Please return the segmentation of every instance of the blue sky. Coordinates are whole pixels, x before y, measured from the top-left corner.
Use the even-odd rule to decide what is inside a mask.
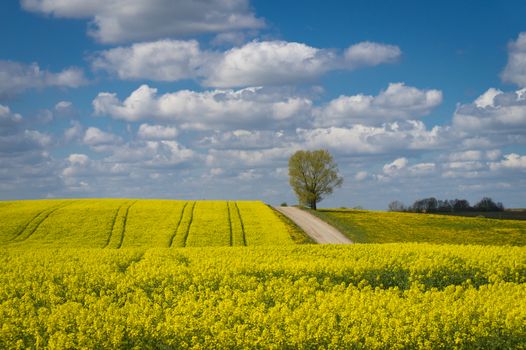
[[[394,199],[409,203],[421,197],[466,198],[473,202],[488,195],[510,207],[523,207],[526,190],[526,44],[526,4],[521,1],[496,2],[454,1],[429,2],[407,1],[313,1],[295,2],[227,0],[206,2],[117,0],[93,1],[23,0],[0,3],[0,33],[4,42],[0,51],[0,199],[71,197],[141,197],[215,199],[260,199],[273,204],[296,201],[288,185],[287,159],[295,150],[325,148],[333,154],[344,178],[344,186],[320,205],[384,209]]]

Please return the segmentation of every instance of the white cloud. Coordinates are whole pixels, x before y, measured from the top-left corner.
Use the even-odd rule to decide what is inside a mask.
[[[490,170],[507,169],[515,169],[526,170],[526,155],[521,156],[521,155],[514,153],[504,155],[504,159],[498,162],[494,162],[490,163]]]
[[[356,181],[361,181],[365,180],[368,176],[368,172],[364,171],[360,171],[356,173],[354,177]]]
[[[386,123],[379,127],[361,125],[357,124],[347,128],[339,127],[320,128],[310,129],[298,129],[297,132],[305,147],[310,148],[328,148],[344,154],[377,154],[398,152],[402,150],[420,150],[443,148],[451,137],[449,128],[436,126],[428,131],[421,121],[407,121],[402,122]]]
[[[403,157],[396,159],[392,162],[384,165],[383,170],[384,174],[391,176],[396,175],[399,171],[407,166],[408,162],[407,158]]]
[[[119,142],[123,139],[111,133],[105,132],[95,127],[89,127],[85,132],[83,142],[88,145],[92,146],[111,145]]]
[[[311,100],[301,97],[288,97],[260,88],[249,88],[238,90],[215,90],[199,92],[184,90],[157,96],[157,89],[142,85],[122,102],[112,93],[99,93],[93,102],[95,113],[99,115],[107,115],[117,119],[132,121],[151,119],[174,122],[178,121],[183,128],[207,130],[214,129],[223,129],[233,125],[238,126],[276,124],[282,123],[301,114],[305,110],[310,110]]]
[[[479,131],[488,134],[506,131],[515,132],[526,129],[526,89],[519,90],[507,93],[494,89],[489,89],[472,103],[458,106],[453,117],[453,126],[459,130],[471,132]]]
[[[333,51],[314,48],[301,43],[280,41],[267,41],[263,42],[253,41],[239,48],[234,48],[226,52],[221,60],[208,68],[209,72],[204,83],[208,86],[223,87],[229,87],[259,85],[271,85],[286,84],[292,81],[303,81],[315,78],[333,68],[336,55]]]
[[[135,143],[130,143],[120,146],[115,147],[111,150],[112,154],[104,160],[113,163],[130,163],[142,168],[148,168],[171,167],[178,165],[194,158],[196,154],[192,150],[187,148],[175,141],[161,140],[163,141],[147,141]]]
[[[400,50],[395,46],[372,43],[362,43],[352,46],[348,51],[355,52],[353,58],[346,58],[337,50],[315,48],[302,43],[281,41],[253,41],[224,52],[201,49],[198,42],[194,40],[185,41],[165,39],[153,42],[139,43],[126,47],[119,47],[100,52],[92,58],[92,67],[97,70],[104,70],[123,79],[146,79],[160,81],[175,81],[185,79],[199,80],[202,85],[221,88],[292,84],[312,80],[329,71],[346,69],[350,70],[365,66],[392,62],[391,58],[400,54]],[[361,60],[355,56],[369,50],[369,55],[377,57]],[[392,52],[388,56],[385,52]]]
[[[249,149],[272,148],[281,145],[291,138],[287,137],[283,131],[257,130],[247,130],[237,129],[239,130],[221,132],[217,131],[210,135],[203,138],[199,141],[199,145],[209,148],[217,148],[222,149],[226,148],[235,149]]]
[[[5,156],[12,156],[24,153],[43,150],[47,147],[52,144],[53,141],[50,135],[36,130],[26,129],[23,127],[25,126],[24,119],[20,114],[12,112],[9,107],[0,104],[0,155]]]
[[[331,101],[323,107],[315,109],[314,113],[315,117],[315,124],[318,126],[336,126],[353,124],[358,122],[362,124],[371,125],[393,120],[408,119],[425,115],[430,113],[432,109],[439,105],[442,101],[442,92],[438,90],[420,90],[414,87],[407,86],[403,83],[390,83],[386,90],[382,90],[377,96],[365,95],[361,94],[350,96],[341,96]]]
[[[201,67],[212,54],[200,51],[198,42],[194,40],[185,41],[173,40],[161,40],[156,42],[138,43],[134,44],[128,47],[119,47],[100,52],[95,56],[92,62],[92,67],[97,70],[104,70],[116,75],[121,79],[147,79],[161,81],[173,81],[196,78],[199,74]]]
[[[17,113],[12,113],[9,107],[4,105],[0,104],[0,135],[4,135],[7,134],[12,133],[13,129],[17,128],[19,126],[23,119],[21,115]]]
[[[493,88],[490,88],[484,93],[480,96],[474,101],[475,106],[479,108],[494,107],[495,107],[494,102],[495,98],[499,95],[503,94],[503,91]]]
[[[187,36],[205,33],[223,32],[237,30],[260,28],[264,26],[263,20],[256,18],[251,9],[248,0],[233,0],[229,1],[221,0],[202,1],[184,0],[93,0],[89,1],[79,0],[21,0],[22,6],[25,10],[47,14],[60,18],[86,18],[90,19],[88,34],[103,43],[113,43],[131,41],[140,41],[177,36]]]
[[[502,81],[513,83],[521,87],[526,87],[526,32],[521,32],[516,41],[510,42],[508,46],[508,61],[506,66],[501,75]]]
[[[37,63],[26,64],[10,61],[0,60],[0,99],[8,98],[31,88],[60,87],[66,87],[75,88],[87,83],[82,70],[74,67],[68,68],[56,73],[40,69]]]
[[[161,140],[174,139],[178,133],[176,127],[170,127],[159,125],[141,124],[137,133],[138,137],[142,139],[155,140]]]
[[[372,66],[384,63],[392,63],[399,59],[401,52],[399,46],[389,45],[366,41],[351,46],[345,50],[344,57],[346,62],[349,67]]]
[[[362,61],[351,54],[350,58],[345,58],[336,50],[314,48],[303,43],[279,41],[254,41],[225,52],[220,60],[205,68],[205,77],[204,84],[208,86],[221,87],[235,87],[259,85],[279,85],[312,80],[329,71],[343,69],[355,69],[362,66],[373,65],[392,62],[391,58],[387,59],[381,52],[383,47],[386,51],[397,49],[397,54],[391,54],[399,57],[400,50],[394,46],[372,43],[362,43],[352,46],[348,51],[366,45],[374,46],[376,53],[370,53],[375,56],[377,60]]]
[[[67,128],[64,132],[64,138],[67,143],[76,139],[80,139],[82,136],[84,129],[82,125],[77,121],[70,121],[71,127]]]
[[[466,151],[454,152],[449,155],[449,160],[453,162],[458,161],[473,161],[482,159],[482,152],[478,150],[468,150]]]

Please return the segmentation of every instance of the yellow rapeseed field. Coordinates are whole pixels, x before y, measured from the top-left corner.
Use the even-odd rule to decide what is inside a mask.
[[[45,200],[2,202],[0,209],[0,245],[28,247],[73,247],[98,248],[218,246],[276,244],[290,244],[294,243],[290,233],[295,229],[282,220],[270,207],[259,201],[188,201],[164,200],[100,199],[84,199],[80,200]]]
[[[408,240],[419,237],[416,229],[394,229],[416,225],[421,220],[422,237],[443,237],[438,242],[460,235],[462,244],[470,234],[485,245],[463,245],[416,243],[362,244],[343,246],[293,244],[301,240],[301,233],[264,203],[245,201],[176,201],[170,200],[92,199],[0,202],[0,349],[230,349],[234,348],[287,349],[526,349],[526,247],[489,245],[493,236],[508,235],[510,244],[523,241],[510,230],[522,228],[516,223],[497,224],[484,221],[455,221],[447,231],[444,222],[429,216],[382,215],[364,212],[362,220],[352,221],[352,227],[368,226],[367,237]]]
[[[145,249],[89,249],[79,248],[45,249],[0,248],[0,349],[48,348],[53,349],[226,349],[237,348],[310,349],[317,348],[354,349],[524,349],[526,345],[526,247],[468,246],[417,244],[369,244],[345,246],[295,245],[271,246],[163,248]]]

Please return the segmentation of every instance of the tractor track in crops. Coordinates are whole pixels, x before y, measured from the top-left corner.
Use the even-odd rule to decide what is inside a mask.
[[[233,233],[231,216],[231,212],[229,203],[231,203],[228,201],[226,202],[228,214],[229,230],[229,245],[232,246],[233,246]]]
[[[125,204],[121,204],[117,209],[113,218],[112,221],[111,229],[110,229],[107,240],[104,246],[103,245],[103,249],[107,247],[109,244],[111,240],[113,233],[113,232],[118,214],[121,209]]]
[[[58,210],[67,206],[74,202],[68,203],[62,203],[58,205],[41,211],[25,224],[9,241],[17,241],[21,242],[26,240],[32,235],[33,235],[43,222],[52,214]],[[20,238],[26,230],[33,222],[37,222],[34,228],[26,235],[22,239],[18,240],[19,236]],[[39,222],[37,219],[43,215]]]
[[[239,206],[238,208],[237,202],[234,202],[235,204],[236,209],[240,222],[242,234],[243,241],[243,245],[246,246],[247,246],[245,230],[243,221],[242,217],[240,213]]]
[[[196,206],[196,202],[194,201],[192,206],[190,219],[188,225],[187,230],[186,230],[184,238],[183,247],[186,247],[188,237],[193,220],[195,207]]]
[[[121,232],[119,244],[118,243],[117,249],[120,249],[122,246],[124,240],[126,228],[126,224],[128,216],[129,210],[129,209],[138,201],[136,200],[130,204],[126,209],[126,212],[125,212],[123,221],[122,230]]]
[[[306,211],[295,207],[280,207],[282,206],[274,208],[286,216],[299,226],[299,227],[319,244],[352,244],[353,242],[336,229],[322,220],[312,215]]]
[[[181,211],[180,217],[173,232],[173,233],[170,238],[168,246],[170,248],[172,247],[174,239],[176,235],[181,223],[184,216],[185,211],[188,204],[188,202],[185,202]]]

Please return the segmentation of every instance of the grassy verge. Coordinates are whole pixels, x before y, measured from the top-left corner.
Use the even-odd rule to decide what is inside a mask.
[[[469,244],[492,245],[516,245],[521,246],[526,245],[526,222],[518,220],[505,220],[452,216],[428,214],[402,213],[359,210],[337,209],[322,209],[315,211],[305,209],[312,214],[332,225],[356,243],[385,243],[408,242],[423,242],[443,244]]]

